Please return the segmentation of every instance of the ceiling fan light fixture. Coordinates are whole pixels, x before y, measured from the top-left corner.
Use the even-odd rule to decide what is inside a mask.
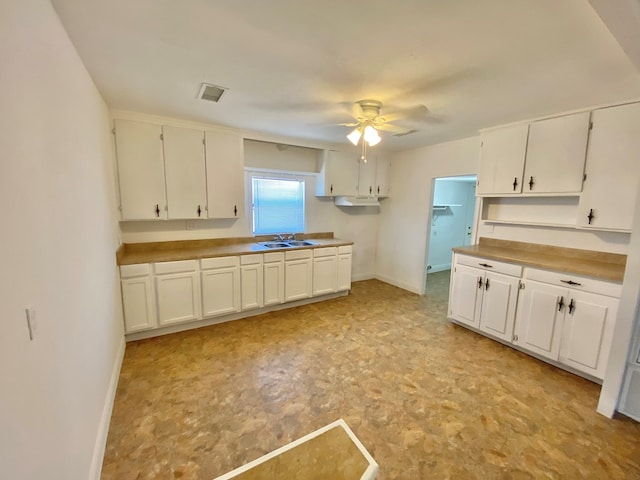
[[[355,128],[347,137],[351,143],[355,146],[357,146],[360,139],[362,135],[360,128]]]
[[[378,133],[376,129],[370,125],[368,125],[364,130],[364,139],[368,144],[370,146],[374,146],[378,144],[381,140],[381,138]]]

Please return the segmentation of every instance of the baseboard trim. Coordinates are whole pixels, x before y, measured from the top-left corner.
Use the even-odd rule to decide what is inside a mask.
[[[395,280],[390,278],[383,275],[378,274],[375,278],[379,280],[397,287],[417,294],[422,296],[422,292],[418,289],[411,285],[401,282]]]
[[[427,271],[427,275],[432,273],[436,273],[447,270],[450,270],[452,266],[451,263],[447,264],[434,265]]]
[[[367,274],[357,274],[352,276],[352,281],[361,281],[374,279],[376,278],[375,274],[371,273]]]
[[[102,465],[104,457],[112,412],[121,368],[123,361],[126,345],[124,337],[122,337],[120,343],[113,366],[111,375],[96,439],[91,463],[89,479],[94,480],[100,480]]]

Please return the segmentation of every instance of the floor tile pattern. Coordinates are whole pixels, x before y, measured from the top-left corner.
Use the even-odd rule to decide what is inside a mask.
[[[119,382],[103,467],[102,480],[157,479],[211,479],[342,417],[380,465],[378,479],[477,478],[527,479],[532,478],[640,478],[640,425],[624,417],[609,420],[595,412],[600,386],[549,365],[446,321],[448,271],[429,275],[427,295],[419,296],[375,280],[356,282],[347,297],[128,344]]]

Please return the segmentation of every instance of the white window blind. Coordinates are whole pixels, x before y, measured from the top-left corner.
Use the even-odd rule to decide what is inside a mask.
[[[262,176],[252,176],[253,227],[254,234],[268,234],[304,232],[305,228],[304,180],[266,177]]]

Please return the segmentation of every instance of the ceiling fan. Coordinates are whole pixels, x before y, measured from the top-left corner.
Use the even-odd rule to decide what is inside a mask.
[[[364,99],[355,102],[352,106],[351,114],[354,116],[355,122],[342,123],[337,125],[352,127],[356,128],[346,136],[356,147],[362,137],[362,160],[366,162],[366,150],[367,146],[371,147],[378,144],[381,140],[380,136],[378,132],[383,131],[389,132],[397,136],[402,136],[416,132],[418,130],[395,125],[390,123],[399,120],[416,120],[421,121],[425,119],[428,112],[427,106],[421,105],[407,109],[399,110],[388,114],[381,115],[381,110],[383,106],[382,101],[371,99]]]

